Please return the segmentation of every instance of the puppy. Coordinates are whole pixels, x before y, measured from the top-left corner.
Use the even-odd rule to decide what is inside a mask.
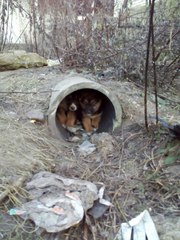
[[[102,103],[103,101],[101,93],[100,93],[97,91],[89,89],[90,90],[83,90],[80,95],[79,100],[79,102],[81,109],[82,123],[84,128],[87,133],[91,133],[99,128],[99,126],[101,119],[103,111],[102,110]]]
[[[79,106],[79,104],[77,96],[75,93],[71,93],[71,94],[67,96],[63,99],[59,105],[57,112],[57,118],[60,123],[64,128],[73,127],[76,125],[77,121],[77,113]]]

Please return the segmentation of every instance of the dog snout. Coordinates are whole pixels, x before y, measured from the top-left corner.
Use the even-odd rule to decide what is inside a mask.
[[[86,107],[85,109],[85,113],[90,115],[93,114],[93,108],[91,107]]]
[[[77,107],[75,103],[72,103],[69,108],[70,111],[76,111],[77,109]]]

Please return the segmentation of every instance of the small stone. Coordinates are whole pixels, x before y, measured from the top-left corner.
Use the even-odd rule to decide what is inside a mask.
[[[47,66],[47,60],[43,57],[39,55],[36,53],[28,52],[20,50],[14,50],[12,51],[11,51],[0,53],[0,71],[15,70],[21,68],[29,68],[38,67]]]
[[[79,149],[78,149],[81,154],[81,155],[86,156],[90,154],[96,150],[96,148],[95,144],[93,144],[87,140],[85,140],[79,147]]]
[[[28,113],[27,111],[27,116],[30,120],[34,120],[40,122],[44,122],[45,121],[45,117],[43,113],[40,109],[34,109],[30,110]]]

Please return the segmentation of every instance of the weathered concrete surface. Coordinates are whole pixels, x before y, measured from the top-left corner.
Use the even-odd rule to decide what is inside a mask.
[[[13,50],[15,51],[10,51],[2,53],[0,53],[0,71],[13,70],[15,70],[21,68],[25,68],[40,67],[45,66],[48,64],[46,59],[42,57],[36,53],[27,53],[26,51],[20,50]]]
[[[66,78],[58,84],[57,84],[53,90],[49,106],[48,117],[49,127],[53,136],[57,137],[58,138],[62,138],[66,137],[66,135],[65,130],[58,127],[56,121],[56,113],[60,102],[68,95],[75,91],[83,89],[91,89],[99,91],[109,99],[109,104],[107,105],[105,111],[104,109],[105,114],[103,117],[101,125],[102,125],[102,131],[111,131],[121,126],[122,118],[122,109],[120,104],[115,94],[112,94],[110,90],[109,90],[104,86],[94,81],[92,81],[88,79],[81,76],[74,76],[72,77],[68,77]],[[116,112],[114,117],[112,111]]]

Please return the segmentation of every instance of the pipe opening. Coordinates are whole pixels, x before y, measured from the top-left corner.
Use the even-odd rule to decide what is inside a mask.
[[[85,133],[102,132],[109,132],[121,126],[122,118],[122,109],[120,104],[115,94],[114,94],[105,87],[98,83],[85,78],[81,76],[76,76],[72,77],[68,77],[58,83],[52,91],[52,95],[50,101],[48,113],[48,125],[51,132],[53,136],[60,139],[69,140],[69,137]]]
[[[115,110],[113,104],[108,97],[101,92],[97,90],[88,88],[78,90],[74,91],[65,96],[59,104],[56,113],[56,124],[59,130],[63,136],[67,139],[73,135],[80,135],[83,133],[91,134],[94,132],[100,133],[101,132],[108,132],[113,130],[113,123],[115,119]]]

